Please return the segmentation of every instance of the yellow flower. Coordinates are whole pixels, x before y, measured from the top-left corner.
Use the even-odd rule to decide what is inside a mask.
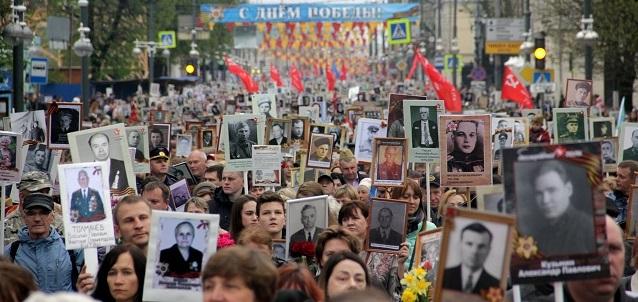
[[[426,270],[420,267],[419,267],[414,270],[414,271],[417,278],[421,279],[425,278],[427,272],[426,271]]]
[[[418,280],[416,284],[416,292],[421,295],[427,295],[427,291],[429,287],[430,283],[425,280]]]
[[[538,249],[538,248],[532,236],[527,236],[525,237],[518,237],[517,243],[516,254],[526,259],[530,259],[532,257],[537,255]]]
[[[413,287],[416,280],[414,275],[409,272],[410,273],[405,274],[404,278],[401,280],[401,284],[408,287]]]
[[[406,289],[403,293],[401,299],[402,302],[415,302],[417,298],[416,294],[410,289]]]

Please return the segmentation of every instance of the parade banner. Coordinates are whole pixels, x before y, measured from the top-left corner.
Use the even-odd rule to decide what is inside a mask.
[[[246,4],[234,6],[228,6],[209,4],[200,5],[201,17],[205,23],[234,23],[285,22],[364,22],[383,21],[394,18],[408,17],[412,21],[416,21],[419,5],[414,3],[406,4],[336,4],[302,3],[300,4],[278,5],[277,4],[265,5]]]

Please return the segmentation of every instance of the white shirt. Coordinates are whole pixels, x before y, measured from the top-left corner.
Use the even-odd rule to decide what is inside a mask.
[[[426,120],[421,120],[421,144],[426,145],[427,145],[429,140],[431,140],[430,137],[431,137],[429,132],[428,121]]]
[[[461,289],[464,289],[466,286],[465,282],[466,284],[469,275],[471,274],[472,276],[472,284],[471,288],[474,289],[480,276],[483,271],[483,269],[482,268],[476,271],[471,273],[471,270],[463,265],[461,265],[462,284]]]

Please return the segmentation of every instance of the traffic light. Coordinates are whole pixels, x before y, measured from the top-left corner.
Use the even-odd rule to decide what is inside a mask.
[[[184,67],[184,71],[185,70],[187,76],[197,76],[197,69],[198,69],[196,64],[192,62],[188,62]]]
[[[544,70],[545,68],[545,63],[547,51],[545,47],[545,36],[546,35],[542,34],[534,38],[534,52],[533,52],[535,60],[535,69],[540,70]]]

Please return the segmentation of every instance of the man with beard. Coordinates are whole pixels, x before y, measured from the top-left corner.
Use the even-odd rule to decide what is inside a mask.
[[[250,135],[250,127],[246,121],[242,121],[235,124],[235,136],[233,141],[230,146],[230,159],[247,159],[252,158],[252,146],[257,144],[249,139]]]

